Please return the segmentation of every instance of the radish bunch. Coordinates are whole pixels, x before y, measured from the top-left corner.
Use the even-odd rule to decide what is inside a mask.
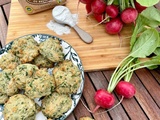
[[[91,15],[95,16],[93,17],[97,20],[98,24],[96,25],[104,23],[106,33],[111,34],[119,34],[123,28],[124,24],[129,24],[134,23],[136,27],[135,22],[138,16],[146,7],[141,5],[134,0],[121,1],[121,0],[117,1],[120,3],[114,3],[114,0],[112,2],[105,0],[80,0],[78,1],[86,5],[87,16]],[[90,112],[94,113],[97,109],[101,107],[109,110],[114,108],[116,106],[115,103],[115,99],[113,94],[111,93],[115,90],[116,93],[124,98],[131,98],[135,95],[136,91],[135,86],[132,84],[130,82],[131,77],[134,70],[142,68],[137,66],[140,66],[138,65],[133,65],[137,63],[131,63],[137,58],[132,58],[132,56],[129,56],[124,59],[119,65],[114,72],[111,77],[107,90],[103,89],[98,89],[95,94],[94,99],[96,106],[94,110],[90,111]],[[149,66],[153,65],[149,63],[148,65]],[[148,66],[143,66],[143,67],[147,67]],[[130,61],[130,63],[126,62]],[[138,51],[139,50],[135,51],[138,52]],[[159,61],[158,64],[160,64]],[[109,2],[111,3],[106,3]]]
[[[98,24],[97,25],[101,24],[103,23],[105,27],[104,28],[106,32],[106,33],[111,34],[119,34],[121,31],[124,25],[125,24],[129,24],[134,23],[135,25],[135,20],[137,19],[138,15],[138,13],[142,12],[142,11],[147,8],[144,6],[142,6],[134,0],[134,3],[133,0],[128,1],[125,3],[126,1],[119,1],[119,3],[118,4],[113,2],[111,3],[107,3],[107,0],[80,0],[78,1],[86,5],[87,16],[92,15],[94,16],[95,20],[97,20]]]
[[[131,98],[135,95],[136,91],[136,90],[135,86],[131,83],[130,82],[133,72],[136,70],[143,68],[153,69],[158,67],[160,64],[160,55],[158,51],[159,49],[160,37],[159,33],[156,28],[159,26],[160,20],[160,11],[158,10],[154,7],[149,7],[147,8],[136,3],[137,2],[132,0],[128,0],[124,1],[120,0],[118,1],[122,3],[118,5],[120,6],[115,5],[111,2],[109,6],[104,0],[90,0],[90,2],[84,2],[86,0],[83,0],[83,4],[84,3],[88,3],[90,4],[86,4],[86,7],[88,15],[89,15],[93,14],[96,20],[100,23],[104,23],[105,25],[106,32],[110,34],[118,34],[121,30],[122,29],[124,24],[128,24],[135,23],[135,19],[136,20],[136,24],[135,24],[131,38],[130,45],[130,51],[129,55],[124,58],[118,65],[114,71],[110,79],[107,89],[98,89],[95,94],[94,96],[94,100],[96,105],[94,109],[91,111],[87,109],[90,113],[95,113],[100,107],[106,109],[108,110],[106,112],[114,108],[122,102],[123,98],[127,98],[127,99]],[[114,90],[118,95],[122,96],[120,102],[115,105],[115,98],[113,94],[112,94]],[[127,4],[129,1],[132,2],[131,5]],[[155,16],[155,20],[153,17],[152,12]],[[132,6],[136,6],[135,8]],[[137,8],[141,7],[141,9]],[[105,15],[103,14],[107,14],[107,16]],[[142,10],[147,9],[144,11]],[[115,0],[110,0],[113,1]]]

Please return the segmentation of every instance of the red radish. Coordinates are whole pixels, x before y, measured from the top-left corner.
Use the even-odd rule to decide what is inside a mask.
[[[123,22],[119,19],[121,18],[117,17],[110,20],[110,21],[105,24],[105,31],[109,34],[119,34],[123,27]]]
[[[94,0],[80,0],[78,1],[84,4],[89,4]]]
[[[114,18],[118,16],[119,11],[117,6],[113,5],[107,5],[106,7],[106,11],[107,15],[111,18]]]
[[[105,13],[106,11],[106,15],[107,17],[103,19],[104,20],[100,22],[96,25],[98,25],[102,23],[108,19],[110,18],[114,18],[118,16],[119,12],[118,7],[114,5],[107,5],[106,8]]]
[[[115,89],[116,93],[122,96],[124,96],[124,98],[131,98],[135,95],[136,91],[135,87],[134,86],[134,85],[129,82],[124,81],[120,81],[117,85]]]
[[[90,3],[94,0],[79,0],[77,6],[77,12],[78,14],[79,6],[80,2],[84,4],[89,4],[87,5],[92,4]]]
[[[113,95],[105,90],[106,89],[100,89],[96,91],[94,98],[95,102],[97,105],[93,111],[93,113],[99,108],[101,107],[106,109],[110,108],[114,105],[115,101],[115,99]]]
[[[86,7],[85,5],[87,13],[91,13],[92,9],[91,11],[91,4],[86,4]]]
[[[105,0],[93,0],[91,4],[92,13],[97,14],[103,14],[101,13],[105,12],[106,5],[104,1]]]
[[[134,1],[134,3],[137,11],[140,13],[148,7],[146,7],[141,5],[135,0]]]
[[[126,9],[122,11],[121,15],[121,19],[124,23],[129,24],[130,23],[134,23],[137,18],[138,14],[138,11],[136,9],[129,7],[130,8],[126,8]]]
[[[98,21],[96,22],[100,22],[103,21],[104,17],[104,14],[94,14],[94,18]]]

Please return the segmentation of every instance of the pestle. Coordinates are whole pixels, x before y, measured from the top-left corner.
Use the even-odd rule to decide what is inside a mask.
[[[85,43],[90,43],[94,40],[93,39],[90,34],[89,34],[83,30],[79,27],[77,25],[75,21],[73,20],[72,15],[70,11],[67,7],[63,6],[57,6],[55,7],[54,7],[52,11],[52,15],[54,19],[57,23],[64,24],[66,24],[73,28],[74,28],[74,29],[80,37]]]

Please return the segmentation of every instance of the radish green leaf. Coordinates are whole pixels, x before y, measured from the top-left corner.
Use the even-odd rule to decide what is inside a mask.
[[[136,0],[140,5],[148,7],[152,6],[158,3],[160,1],[158,0]]]
[[[145,58],[147,56],[148,56],[155,51],[155,50],[159,45],[159,34],[157,30],[153,29],[149,29],[145,31],[141,34],[141,35],[136,41],[134,45],[130,54],[130,56],[134,57]]]

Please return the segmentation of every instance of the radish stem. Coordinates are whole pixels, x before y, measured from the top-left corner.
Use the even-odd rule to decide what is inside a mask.
[[[126,59],[130,57],[131,56],[128,56],[122,60],[118,65],[112,75],[109,83],[107,91],[111,93],[113,91],[111,90],[110,89],[110,88],[114,79],[116,73],[121,65]]]
[[[112,85],[111,83],[110,86],[108,90],[109,91],[113,91],[116,86],[120,80],[128,74],[131,73],[136,70],[146,67],[150,67],[154,65],[157,65],[157,63],[154,63],[154,62],[147,65],[143,65],[144,64],[149,62],[147,61],[143,61],[145,62],[140,62],[135,64],[128,67],[126,67],[128,68],[120,72],[119,73],[116,77],[114,73],[113,77],[114,75],[114,81],[112,78],[113,83],[112,81]],[[142,63],[142,66],[139,65],[141,65]],[[127,81],[129,81],[128,79]]]

